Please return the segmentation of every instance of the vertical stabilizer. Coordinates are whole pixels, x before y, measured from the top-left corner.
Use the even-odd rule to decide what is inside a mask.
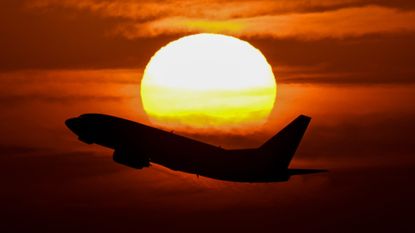
[[[267,154],[272,157],[272,161],[276,166],[284,168],[288,168],[290,162],[297,149],[311,119],[310,117],[304,115],[300,115],[293,121],[279,132],[260,147],[259,149],[264,151]]]

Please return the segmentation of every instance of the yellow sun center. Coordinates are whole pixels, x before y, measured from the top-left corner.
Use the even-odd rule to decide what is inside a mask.
[[[141,85],[141,96],[144,109],[154,123],[168,127],[181,128],[212,128],[226,131],[237,128],[256,127],[264,123],[273,107],[276,94],[276,84],[272,69],[261,52],[248,43],[234,37],[216,34],[209,34],[205,33],[187,36],[171,42],[157,51],[145,68]]]

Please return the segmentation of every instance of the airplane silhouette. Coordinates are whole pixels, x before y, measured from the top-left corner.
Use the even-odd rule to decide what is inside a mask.
[[[84,114],[78,117],[69,119],[65,121],[66,126],[78,136],[80,141],[90,144],[95,143],[102,146],[114,149],[113,160],[118,163],[138,169],[150,166],[150,162],[159,164],[171,169],[221,180],[239,182],[275,182],[288,181],[290,176],[323,172],[327,170],[313,169],[289,169],[288,167],[307,127],[311,118],[303,115],[299,116],[282,130],[258,148],[229,150],[198,141],[128,120],[112,116],[100,114]]]

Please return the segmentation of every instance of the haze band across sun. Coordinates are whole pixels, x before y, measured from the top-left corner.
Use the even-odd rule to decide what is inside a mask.
[[[230,36],[203,33],[184,37],[169,43],[154,54],[145,69],[141,85],[141,96],[144,109],[154,123],[168,127],[202,128],[211,127],[226,130],[238,128],[257,127],[265,122],[274,105],[276,94],[276,84],[272,69],[263,55],[260,51],[247,42]]]

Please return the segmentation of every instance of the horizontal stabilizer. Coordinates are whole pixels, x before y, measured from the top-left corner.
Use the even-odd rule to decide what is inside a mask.
[[[328,170],[322,169],[289,169],[288,172],[290,176],[293,175],[300,175],[313,174],[317,173],[328,172]]]

